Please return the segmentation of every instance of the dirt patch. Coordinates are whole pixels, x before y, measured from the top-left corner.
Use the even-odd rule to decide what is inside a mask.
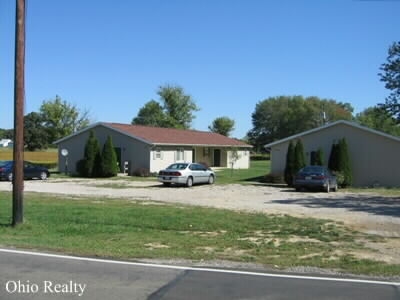
[[[150,250],[159,249],[163,249],[170,248],[169,246],[158,243],[148,243],[143,245]]]

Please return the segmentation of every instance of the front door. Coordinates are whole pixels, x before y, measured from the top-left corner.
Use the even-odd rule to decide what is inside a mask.
[[[220,167],[221,165],[221,150],[219,149],[214,149],[214,162],[213,166],[216,167]]]

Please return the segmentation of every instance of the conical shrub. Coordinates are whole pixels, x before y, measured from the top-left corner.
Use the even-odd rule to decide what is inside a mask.
[[[289,142],[286,158],[286,163],[284,173],[284,178],[286,183],[290,186],[294,185],[293,184],[293,180],[295,173],[295,147],[292,141]]]

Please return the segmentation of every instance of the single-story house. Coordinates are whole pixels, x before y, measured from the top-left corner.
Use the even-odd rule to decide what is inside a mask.
[[[13,143],[11,139],[1,139],[0,142],[0,147],[13,147]]]
[[[345,138],[347,143],[353,175],[353,186],[375,186],[400,187],[400,138],[393,136],[365,127],[353,122],[341,120],[335,122],[329,123],[323,126],[294,135],[281,140],[270,143],[264,146],[271,154],[271,174],[279,176],[284,174],[288,146],[290,141],[295,142],[300,139],[303,144],[306,157],[306,163],[310,164],[311,157],[320,147],[324,152],[325,165],[328,165],[332,144],[337,143],[340,139]]]
[[[201,162],[213,167],[249,168],[251,146],[241,141],[215,133],[202,131],[164,128],[125,124],[99,122],[69,136],[62,138],[54,143],[58,145],[59,170],[64,171],[67,167],[68,173],[76,173],[76,163],[84,157],[84,150],[90,131],[93,131],[101,146],[105,143],[108,136],[112,138],[121,172],[131,174],[139,169],[145,169],[151,172],[157,172],[175,162]]]

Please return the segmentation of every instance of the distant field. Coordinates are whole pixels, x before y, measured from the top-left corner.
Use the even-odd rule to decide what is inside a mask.
[[[53,150],[45,151],[40,151],[30,152],[28,151],[24,152],[24,160],[35,162],[39,162],[48,163],[53,162],[53,163],[58,161],[58,154],[56,150],[52,149]],[[4,151],[0,151],[0,160],[12,160],[13,156],[13,154],[12,150],[5,151],[4,149]]]

